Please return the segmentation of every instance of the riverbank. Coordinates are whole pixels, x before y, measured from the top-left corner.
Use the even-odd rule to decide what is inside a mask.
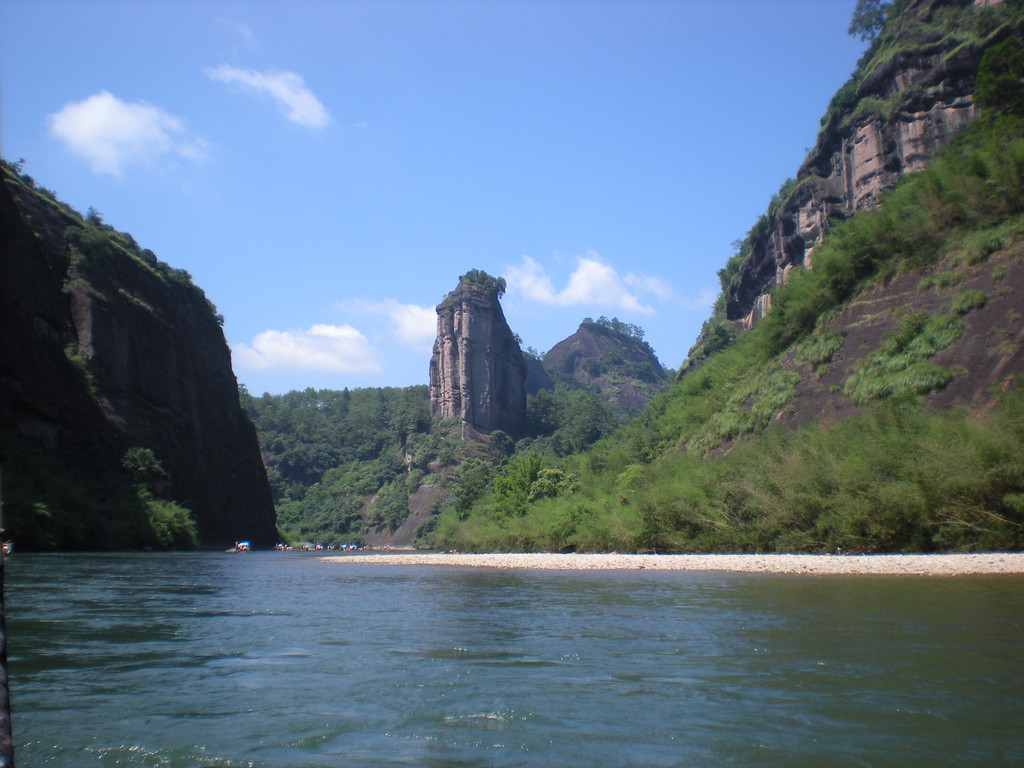
[[[743,554],[671,555],[640,554],[512,553],[467,554],[457,553],[387,552],[382,553],[342,555],[322,558],[324,562],[343,565],[437,565],[488,568],[551,570],[641,570],[712,571],[759,573],[862,575],[930,575],[941,576],[995,574],[1024,574],[1024,553],[930,554],[840,555]]]

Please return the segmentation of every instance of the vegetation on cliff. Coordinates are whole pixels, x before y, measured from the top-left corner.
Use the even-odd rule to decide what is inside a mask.
[[[599,390],[606,400],[629,410],[639,410],[656,394],[664,390],[668,376],[649,344],[644,339],[644,330],[637,325],[602,316],[595,320],[585,317],[575,335],[554,346],[543,358],[544,366],[556,384],[562,384],[569,388],[586,388],[597,382]],[[626,386],[637,390],[641,401],[621,402],[612,388]],[[641,407],[631,407],[637,402]]]
[[[271,503],[252,426],[241,413],[220,316],[186,272],[167,265],[129,236],[106,224],[94,208],[83,216],[21,172],[20,166],[4,164],[0,208],[4,232],[0,287],[0,463],[3,473],[7,533],[24,549],[122,549],[218,547],[239,537],[270,545],[276,536]]]
[[[1018,38],[1024,35],[1024,2],[1009,0],[984,8],[959,0],[898,0],[892,4],[863,0],[856,7],[850,34],[862,34],[873,41],[849,79],[836,93],[823,116],[818,140],[794,178],[787,179],[770,201],[767,210],[736,245],[736,253],[719,272],[722,292],[682,368],[683,373],[735,341],[738,321],[752,311],[753,304],[766,286],[786,279],[781,271],[787,263],[802,263],[801,253],[814,244],[793,230],[810,225],[810,219],[821,214],[821,230],[854,213],[876,187],[891,186],[906,165],[914,166],[920,153],[932,154],[928,143],[942,140],[949,125],[970,114],[971,92],[978,108],[1013,112],[1013,91],[1019,91],[1019,65],[1011,51],[1020,49]],[[879,145],[876,149],[854,148],[873,136]],[[857,176],[856,159],[863,155],[863,176]],[[878,132],[863,130],[865,126],[877,126]]]
[[[504,278],[495,277],[480,269],[472,269],[460,276],[458,286],[446,296],[441,303],[445,305],[451,302],[459,291],[467,289],[478,291],[483,295],[496,300],[501,298],[505,293],[507,285]]]
[[[584,453],[543,464],[520,455],[486,484],[475,474],[472,487],[442,513],[434,529],[435,546],[458,550],[705,551],[864,551],[1018,549],[1024,546],[1024,415],[1022,325],[1018,294],[1024,287],[1024,124],[1016,106],[1024,78],[1013,37],[984,56],[978,78],[981,97],[982,116],[922,171],[881,196],[878,208],[837,223],[815,250],[813,269],[794,269],[786,283],[773,289],[771,312],[751,330],[741,334],[724,318],[722,298],[691,356],[700,364],[684,367],[671,391],[655,399],[636,420]],[[724,294],[795,182],[787,183],[720,274]],[[1007,2],[1006,7],[975,16],[990,26],[956,33],[991,40],[1000,19],[1020,18],[1021,3]],[[876,40],[873,56],[898,41],[906,3],[894,3],[891,23]],[[941,25],[968,9],[948,7],[926,23]],[[829,121],[857,107],[838,95]],[[542,470],[558,470],[560,482],[540,484]]]
[[[197,542],[196,524],[189,510],[166,496],[165,470],[149,447],[129,447],[119,462],[91,451],[52,451],[45,442],[19,432],[5,419],[0,457],[4,467],[5,529],[23,549],[79,549],[196,548]],[[38,241],[58,242],[70,252],[69,268],[64,285],[65,294],[77,289],[92,290],[109,282],[109,272],[122,266],[124,260],[154,275],[179,294],[183,303],[197,305],[199,316],[214,318],[213,308],[186,273],[158,261],[151,251],[141,249],[130,235],[113,230],[93,208],[84,217],[20,172],[20,166],[3,162],[3,180],[12,198],[42,230],[34,234]],[[92,349],[73,340],[64,347],[64,354],[97,407],[102,394],[97,386]],[[125,293],[124,298],[151,313],[155,310],[139,295]],[[48,231],[53,221],[63,224],[63,234]]]
[[[891,331],[876,348],[848,357],[845,371],[832,360],[843,346],[844,329],[829,323],[839,308],[860,292],[938,264],[940,277],[954,270],[986,272],[996,286],[1024,267],[1024,122],[1006,118],[979,123],[922,174],[907,179],[874,211],[858,215],[840,227],[823,244],[814,266],[776,290],[772,313],[756,327],[682,379],[633,422],[586,453],[564,459],[556,468],[575,481],[562,491],[510,508],[494,485],[469,509],[446,509],[435,529],[436,546],[464,550],[697,550],[860,551],[1020,548],[1024,543],[1024,393],[1011,379],[980,408],[937,411],[924,406],[920,397],[974,372],[935,363],[936,355],[957,340],[982,301],[946,277],[945,312],[894,308]],[[793,410],[798,387],[826,374],[822,367],[835,368],[845,381],[830,397],[864,407],[838,422],[801,421]],[[1007,333],[1009,345],[994,354],[1020,357],[1020,313]],[[514,478],[529,499],[531,487],[519,472]],[[1009,286],[1001,298],[1013,306]]]

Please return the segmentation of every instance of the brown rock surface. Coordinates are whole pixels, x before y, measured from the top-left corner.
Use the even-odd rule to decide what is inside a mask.
[[[726,317],[747,330],[769,311],[771,298],[764,292],[785,280],[786,271],[796,265],[811,265],[813,248],[828,229],[830,219],[842,220],[875,204],[880,193],[894,186],[902,176],[919,170],[953,137],[975,118],[973,97],[974,80],[983,51],[971,45],[958,46],[955,37],[937,37],[923,40],[913,49],[895,55],[874,67],[855,90],[858,102],[876,107],[856,110],[851,114],[833,116],[823,127],[815,147],[798,172],[798,186],[771,221],[768,239],[757,247],[727,295]],[[906,13],[904,18],[928,23],[943,7],[971,5],[970,0],[917,0]]]
[[[495,430],[502,430],[514,436],[521,434],[526,414],[526,383],[527,367],[518,343],[507,323],[498,300],[498,292],[463,279],[437,308],[438,330],[430,366],[430,393],[431,413],[435,418],[460,418],[462,435],[465,439],[475,432],[487,434]]]

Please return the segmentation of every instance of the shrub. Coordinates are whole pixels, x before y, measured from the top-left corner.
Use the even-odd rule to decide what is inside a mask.
[[[198,546],[196,526],[189,510],[169,500],[152,498],[147,492],[139,492],[145,505],[148,523],[153,539],[157,545],[166,549],[194,549]]]
[[[904,316],[895,330],[888,335],[881,349],[863,359],[857,369],[847,379],[843,388],[844,393],[858,404],[864,404],[875,399],[923,394],[943,386],[952,379],[952,373],[926,362],[931,357],[954,343],[963,332],[963,321],[952,315],[930,316],[925,312],[916,312]]]
[[[988,298],[987,294],[982,291],[974,289],[970,289],[961,292],[954,300],[952,304],[951,311],[958,315],[964,315],[976,309],[980,309],[986,305]]]
[[[964,278],[963,272],[955,271],[944,271],[935,277],[935,283],[937,287],[942,288],[951,287],[960,283]]]
[[[845,345],[845,338],[841,336],[819,336],[807,342],[797,351],[796,358],[816,366],[830,362],[834,354]]]

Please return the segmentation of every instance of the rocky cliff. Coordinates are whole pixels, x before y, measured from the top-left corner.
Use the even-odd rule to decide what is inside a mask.
[[[460,419],[463,439],[477,433],[486,434],[499,429],[517,437],[522,431],[526,410],[526,385],[527,367],[518,343],[506,321],[499,302],[505,284],[485,274],[474,271],[462,277],[457,287],[437,306],[438,330],[430,365],[430,402],[432,417]]]
[[[861,61],[855,75],[834,98],[814,148],[775,208],[768,214],[761,231],[749,238],[749,252],[737,275],[725,288],[725,316],[748,329],[770,309],[769,288],[785,281],[787,272],[797,265],[812,265],[814,247],[834,219],[843,220],[857,211],[874,206],[881,192],[894,186],[903,175],[920,170],[935,153],[975,117],[974,84],[983,50],[1011,35],[1023,36],[1013,14],[1000,8],[1001,0],[917,0],[892,5],[890,12],[897,14]]]
[[[666,388],[669,377],[650,346],[644,341],[642,329],[613,319],[601,318],[597,321],[585,319],[574,334],[556,345],[543,356],[543,368],[552,384],[559,383],[571,387],[596,388],[603,400],[614,408],[630,413],[636,413],[642,410],[654,395]]]
[[[98,548],[107,544],[106,520],[75,521],[75,500],[58,491],[73,475],[101,506],[119,494],[119,483],[130,484],[121,465],[128,449],[148,449],[165,470],[154,485],[155,493],[191,510],[200,544],[219,547],[246,537],[256,545],[271,545],[276,538],[275,515],[253,425],[242,412],[228,348],[212,306],[184,272],[169,267],[94,216],[86,220],[5,167],[0,193],[0,404],[0,461],[21,468],[4,472],[5,485],[15,486],[8,532],[41,546]]]

